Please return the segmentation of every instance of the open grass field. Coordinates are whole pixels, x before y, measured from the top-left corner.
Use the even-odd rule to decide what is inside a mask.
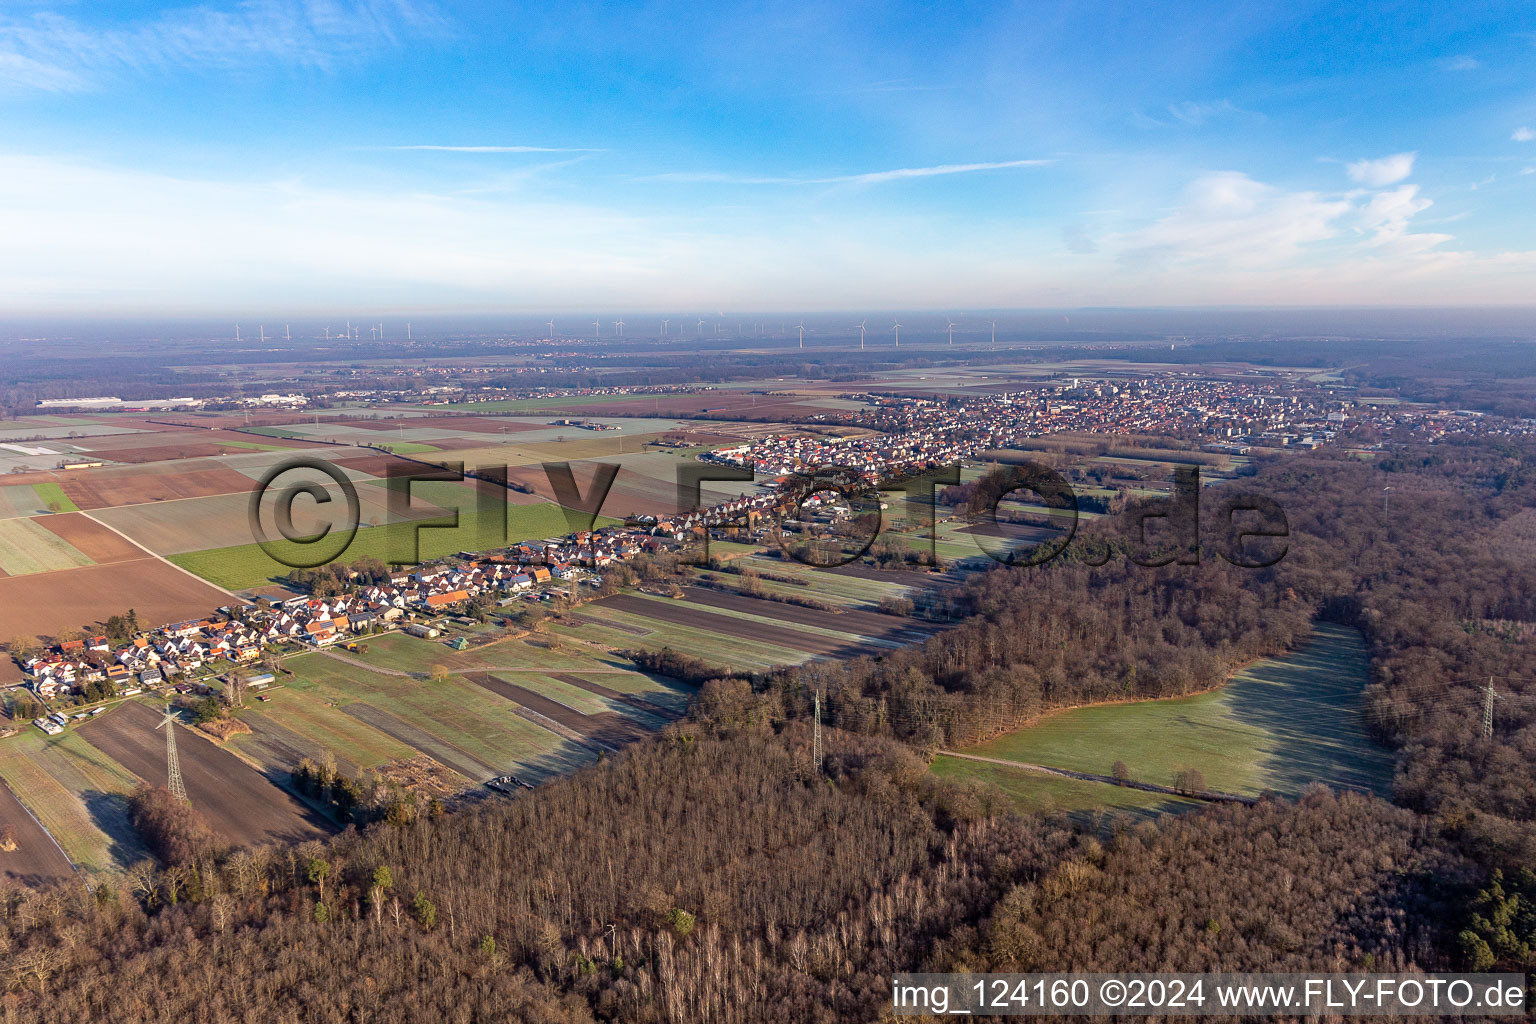
[[[830,611],[750,596],[734,592],[696,587],[686,587],[684,605],[707,608],[714,614],[724,615],[776,628],[788,627],[843,642],[850,638],[874,648],[888,648],[925,640],[939,630],[934,625],[912,617],[891,615],[860,609]]]
[[[133,607],[143,621],[161,623],[204,614],[230,601],[227,594],[148,556],[137,559],[17,577],[0,577],[0,609],[4,609],[4,628],[7,636],[57,636],[62,630],[102,622]]]
[[[179,759],[189,799],[221,837],[232,844],[241,846],[275,842],[291,843],[323,836],[335,830],[329,823],[238,757],[192,730],[177,726]],[[164,732],[155,728],[161,717],[158,706],[130,700],[108,714],[78,727],[77,734],[137,777],[155,786],[167,784]]]
[[[1261,661],[1238,673],[1218,691],[1186,698],[1078,708],[1047,716],[1038,724],[973,748],[968,753],[1108,775],[1115,760],[1124,761],[1134,779],[1169,786],[1182,768],[1199,769],[1209,789],[1248,795],[1269,791],[1294,796],[1312,782],[1385,794],[1391,784],[1392,756],[1367,736],[1360,712],[1360,694],[1368,678],[1368,660],[1361,636],[1351,629],[1320,623],[1306,642],[1285,657]],[[970,765],[945,767],[954,777],[972,771]],[[1030,776],[1019,784],[1034,787],[1037,777]],[[1143,794],[1145,798],[1162,801],[1158,794]]]
[[[0,520],[0,572],[13,577],[92,565],[92,560],[59,535],[40,526],[36,518],[13,518]]]
[[[121,870],[147,854],[128,820],[127,800],[139,781],[121,765],[86,742],[76,729],[52,738],[30,728],[22,734],[0,742],[0,775],[78,865],[89,872]]]

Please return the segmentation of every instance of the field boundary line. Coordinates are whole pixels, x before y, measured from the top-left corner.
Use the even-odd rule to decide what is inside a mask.
[[[1252,806],[1258,803],[1259,798],[1207,790],[1190,791],[1149,783],[1048,766],[941,749],[936,752],[944,756],[1017,768],[1032,772],[1083,781],[1095,782],[1214,803],[1237,803]]]
[[[146,553],[150,557],[203,584],[217,590],[231,598],[243,603],[243,599],[237,594],[204,578],[152,551],[115,527],[82,510],[79,514],[116,534]]]

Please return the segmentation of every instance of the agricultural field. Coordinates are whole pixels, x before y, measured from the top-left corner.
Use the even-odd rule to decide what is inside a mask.
[[[285,667],[292,672],[266,702],[243,714],[254,734],[234,738],[231,745],[271,774],[291,768],[296,758],[330,750],[344,769],[372,769],[420,752],[474,783],[511,771],[533,780],[564,773],[672,719],[685,695],[677,686],[653,681],[617,660],[603,661],[574,651],[555,657],[520,641],[508,641],[470,652],[455,652],[434,641],[395,635],[370,639],[364,653],[341,656],[315,652],[290,659]],[[439,665],[452,673],[440,682],[423,677]]]
[[[761,573],[791,577],[805,582],[801,585],[764,578],[759,581],[765,591],[781,595],[807,597],[840,607],[871,609],[878,608],[882,598],[910,598],[924,581],[927,574],[900,571],[881,573],[882,579],[873,579],[850,572],[847,567],[821,568],[806,565],[787,557],[773,557],[766,552],[730,562],[734,566],[752,569]],[[717,574],[723,583],[730,585],[733,578],[726,574]],[[708,569],[694,569],[696,575],[706,574]],[[717,545],[711,542],[712,553]]]
[[[77,728],[51,738],[29,727],[23,734],[0,741],[0,777],[26,804],[75,864],[90,872],[120,870],[147,855],[128,819],[127,800],[140,781],[119,763],[87,743]]]
[[[272,842],[294,842],[320,837],[335,830],[331,824],[240,758],[196,731],[177,726],[179,760],[189,799],[221,837],[233,845],[254,845]],[[107,714],[77,727],[73,734],[146,783],[162,786],[167,782],[164,730],[156,729],[163,705],[129,700]]]
[[[17,848],[10,850],[0,849],[0,882],[9,882],[39,888],[68,880],[75,874],[71,862],[14,794],[7,783],[0,776],[0,828],[10,828]]]
[[[62,630],[102,622],[133,607],[143,621],[160,623],[204,614],[230,601],[228,594],[155,558],[147,557],[23,576],[0,577],[0,607],[6,611],[4,626],[7,637],[22,636],[56,637]]]
[[[826,611],[719,590],[689,586],[680,600],[640,593],[619,595],[584,605],[549,628],[554,633],[616,649],[678,650],[725,669],[760,670],[826,657],[838,657],[889,650],[905,642],[926,638],[935,629],[915,620],[864,611]]]
[[[92,560],[61,537],[39,525],[34,518],[12,518],[0,520],[0,574],[15,576],[49,572],[93,564]]]
[[[1295,796],[1312,782],[1384,794],[1390,791],[1392,755],[1368,738],[1360,711],[1360,695],[1368,679],[1368,659],[1362,638],[1354,629],[1319,623],[1308,640],[1287,656],[1254,663],[1216,691],[1185,698],[1084,707],[1048,715],[1038,723],[964,752],[1108,776],[1115,761],[1123,762],[1135,780],[1170,786],[1181,769],[1198,769],[1208,789],[1250,796],[1266,791]],[[998,766],[952,760],[942,768],[950,778],[998,774]],[[1014,790],[1022,794],[1056,782],[1020,772]],[[1160,794],[1113,793],[1121,807],[1129,800],[1165,801]]]

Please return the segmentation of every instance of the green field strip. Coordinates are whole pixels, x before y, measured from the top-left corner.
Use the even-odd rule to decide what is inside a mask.
[[[253,442],[230,440],[219,440],[217,443],[223,446],[256,451],[290,451],[291,449],[280,446],[265,445]]]
[[[52,511],[71,512],[80,510],[73,500],[68,497],[58,482],[46,481],[32,485],[33,489],[41,502],[43,508]]]
[[[532,669],[579,672],[594,665],[628,666],[620,661],[604,662],[583,651],[553,650],[527,641],[532,638],[514,637],[460,652],[448,648],[442,639],[423,639],[399,632],[363,639],[365,651],[347,652],[346,657],[385,669],[426,674],[439,664],[451,672],[480,669]]]
[[[376,448],[393,454],[406,455],[415,455],[442,452],[441,448],[426,443],[405,441],[396,441],[387,443],[376,443],[366,446]]]
[[[0,519],[0,569],[12,577],[91,565],[95,564],[90,558],[63,539],[40,525],[32,518]]]

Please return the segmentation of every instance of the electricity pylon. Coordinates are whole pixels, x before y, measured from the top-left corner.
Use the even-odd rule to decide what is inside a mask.
[[[175,713],[167,709],[163,720],[155,727],[166,729],[168,780],[168,788],[173,797],[185,803],[189,802],[186,792],[180,768],[174,729],[175,723]]]

